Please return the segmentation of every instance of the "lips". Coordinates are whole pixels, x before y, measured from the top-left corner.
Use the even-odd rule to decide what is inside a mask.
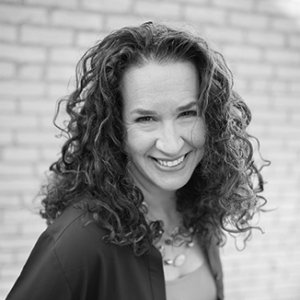
[[[173,160],[165,160],[152,157],[160,166],[171,168],[179,166],[184,160],[187,155],[186,153],[185,155],[183,155],[177,159]]]

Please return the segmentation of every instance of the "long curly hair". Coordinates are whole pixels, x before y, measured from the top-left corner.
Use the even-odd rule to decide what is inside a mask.
[[[195,65],[199,74],[200,97],[198,105],[206,124],[207,132],[204,157],[198,165],[188,183],[177,191],[177,209],[182,215],[184,225],[188,228],[192,227],[204,242],[213,237],[220,243],[224,241],[225,231],[238,233],[247,232],[249,236],[253,228],[250,224],[252,217],[261,210],[266,201],[260,194],[263,190],[263,182],[260,171],[254,164],[252,137],[245,131],[251,120],[250,109],[233,89],[232,76],[222,56],[208,47],[204,40],[189,33],[169,28],[168,26],[148,22],[136,27],[125,27],[110,34],[86,52],[77,66],[76,89],[66,98],[61,100],[60,104],[66,101],[66,109],[69,119],[65,128],[60,128],[67,136],[59,159],[51,165],[48,183],[44,186],[41,215],[51,224],[69,205],[77,205],[87,210],[107,231],[106,240],[117,245],[128,245],[132,247],[135,254],[140,255],[146,252],[161,228],[157,223],[148,225],[144,217],[143,194],[135,185],[128,173],[128,158],[124,145],[126,138],[122,116],[122,95],[120,91],[120,81],[129,66],[142,65],[152,60],[159,62],[190,61]],[[59,105],[57,113],[61,110]]]

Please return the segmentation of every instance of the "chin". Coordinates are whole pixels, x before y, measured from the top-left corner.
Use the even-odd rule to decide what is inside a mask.
[[[157,185],[159,187],[163,190],[168,191],[176,191],[181,188],[185,185],[186,185],[190,178],[186,180],[182,180],[182,178],[180,181],[174,180],[169,182],[165,182],[165,183],[160,181]]]

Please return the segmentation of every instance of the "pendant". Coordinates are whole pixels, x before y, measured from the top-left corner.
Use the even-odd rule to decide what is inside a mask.
[[[186,260],[186,255],[182,254],[180,254],[173,259],[165,259],[163,260],[164,264],[170,266],[179,267],[183,265]]]
[[[174,263],[173,263],[175,267],[179,267],[183,265],[186,259],[186,255],[182,254],[181,254],[177,256],[176,256],[174,260]]]
[[[190,248],[194,247],[194,242],[192,241],[188,243],[187,242],[187,247]]]
[[[173,260],[171,259],[167,259],[163,260],[163,261],[165,265],[170,265],[168,266],[173,265]]]

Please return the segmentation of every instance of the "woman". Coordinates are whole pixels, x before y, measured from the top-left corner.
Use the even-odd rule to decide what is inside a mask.
[[[197,299],[210,300],[223,299],[222,272],[218,249],[225,237],[224,232],[246,233],[246,240],[252,229],[250,222],[254,214],[260,211],[265,201],[259,194],[263,188],[261,176],[253,161],[253,149],[246,129],[251,119],[250,111],[244,102],[232,89],[231,74],[220,55],[210,49],[202,39],[161,25],[149,22],[137,27],[123,28],[111,34],[87,52],[78,68],[77,88],[68,98],[66,107],[70,120],[65,131],[69,136],[62,149],[61,156],[50,168],[52,175],[44,193],[42,215],[50,224],[35,246],[22,272],[7,299],[73,299],[188,300]],[[254,187],[254,181],[258,182],[258,187]]]

